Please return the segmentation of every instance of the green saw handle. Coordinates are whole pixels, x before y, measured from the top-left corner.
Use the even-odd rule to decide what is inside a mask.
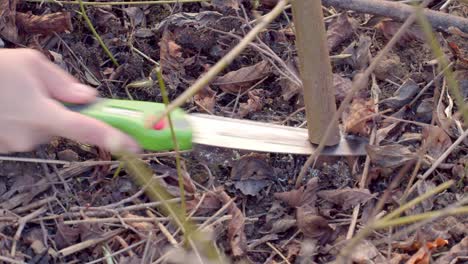
[[[134,138],[144,150],[159,151],[171,151],[175,149],[175,144],[173,141],[169,123],[165,118],[156,124],[152,124],[151,121],[158,117],[165,109],[165,105],[161,103],[129,100],[109,99],[99,98],[97,101],[90,104],[80,105],[63,103],[67,108],[71,110],[102,121],[120,130]],[[186,117],[186,113],[181,108],[176,108],[170,115],[174,128],[175,135],[178,143],[179,150],[188,150],[192,148],[192,128]]]

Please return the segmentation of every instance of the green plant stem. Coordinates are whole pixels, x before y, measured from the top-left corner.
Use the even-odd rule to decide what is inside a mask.
[[[404,217],[400,217],[398,218],[386,221],[378,221],[374,226],[375,229],[383,229],[391,227],[413,223],[419,221],[433,218],[443,216],[455,215],[464,214],[468,214],[468,206],[452,209],[444,213],[445,210],[441,210],[423,213]]]
[[[101,46],[109,57],[115,66],[118,67],[119,65],[118,63],[108,48],[105,44],[100,36],[95,29],[92,23],[86,13],[86,11],[83,2],[80,0],[79,1],[81,13],[81,14],[85,20],[88,26],[92,32],[93,34],[97,39]]]
[[[191,86],[187,89],[169,105],[166,109],[155,121],[158,122],[165,116],[176,108],[179,107],[204,87],[225,68],[255,39],[257,35],[273,21],[276,17],[280,15],[287,4],[288,4],[289,0],[280,0],[274,8],[267,14],[258,21],[259,22],[239,43],[212,67],[200,78]]]
[[[435,188],[430,190],[398,208],[381,219],[378,221],[384,221],[384,222],[392,219],[398,216],[405,211],[418,204],[430,197],[442,191],[447,189],[454,184],[454,183],[453,179],[449,181],[444,183],[440,185]]]
[[[168,119],[170,127],[172,139],[174,143],[174,149],[176,153],[177,153],[175,157],[176,161],[176,165],[178,176],[179,190],[180,188],[181,205],[182,211],[185,217],[186,211],[185,195],[184,184],[184,180],[182,175],[182,171],[180,161],[179,146],[176,135],[174,129],[172,120],[170,114],[168,114]],[[163,98],[163,102],[167,108],[169,104],[169,100],[166,87],[163,78],[162,73],[159,67],[155,68],[158,79],[161,92]]]
[[[422,28],[426,38],[426,40],[430,45],[434,56],[439,62],[439,66],[440,70],[448,67],[449,63],[445,55],[434,34],[430,23],[427,18],[423,13],[422,8],[418,7],[416,10],[418,21]],[[464,103],[464,99],[459,89],[459,85],[454,76],[452,69],[448,69],[443,72],[447,80],[448,86],[455,98],[455,101],[459,109],[463,109]],[[468,122],[468,111],[462,111],[464,122]]]
[[[84,5],[91,6],[114,5],[140,5],[163,4],[186,3],[206,2],[210,2],[212,0],[162,0],[160,1],[125,1],[119,2],[115,1],[107,2],[89,2],[87,1],[81,3]],[[65,1],[43,0],[25,0],[28,2],[33,2],[40,3],[44,2],[49,3],[54,3],[62,5],[66,4],[75,5],[80,4],[81,1]]]

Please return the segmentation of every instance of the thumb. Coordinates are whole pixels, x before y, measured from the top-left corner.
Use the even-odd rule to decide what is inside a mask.
[[[129,136],[117,129],[105,123],[93,118],[81,114],[76,112],[70,111],[60,105],[55,104],[55,101],[50,103],[54,106],[50,108],[52,113],[50,117],[51,131],[57,136],[59,136],[80,142],[95,145],[105,149],[111,152],[128,151],[135,153],[140,151],[138,143]]]

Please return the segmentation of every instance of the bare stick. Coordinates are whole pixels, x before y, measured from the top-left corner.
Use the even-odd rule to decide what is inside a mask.
[[[307,171],[310,166],[322,151],[324,147],[329,135],[334,127],[332,124],[336,122],[341,115],[344,110],[349,104],[353,97],[356,92],[363,87],[376,67],[387,53],[391,50],[405,32],[413,23],[416,19],[417,15],[415,11],[403,24],[396,33],[390,40],[384,48],[380,51],[372,62],[369,66],[357,80],[353,82],[353,84],[349,92],[334,115],[324,135],[324,137],[316,149],[314,153],[309,157],[296,180],[296,188],[299,188],[305,175]],[[425,0],[421,6],[425,7],[430,0]]]
[[[388,17],[398,21],[404,21],[413,13],[413,7],[409,5],[390,1],[374,0],[322,0],[322,3],[326,6],[332,6],[338,8],[360,12]],[[468,33],[468,19],[462,17],[456,16],[441,12],[428,9],[424,9],[423,13],[427,18],[433,27],[444,31],[449,32],[450,27],[455,27],[467,33]]]
[[[112,238],[113,237],[124,231],[124,229],[118,229],[120,230],[111,231],[105,234],[101,237],[87,240],[82,242],[63,249],[58,252],[59,255],[64,257],[80,251],[100,243]]]
[[[20,218],[18,221],[19,225],[17,230],[13,238],[13,242],[11,250],[11,256],[15,257],[17,241],[20,239],[22,232],[25,226],[28,222],[34,218],[35,218],[47,211],[47,207],[43,207],[25,216]]]
[[[318,144],[323,137],[327,126],[331,123],[332,127],[329,132],[329,136],[325,141],[325,146],[330,146],[338,144],[340,140],[340,131],[338,125],[338,121],[330,122],[336,110],[336,105],[334,93],[333,78],[331,65],[327,43],[325,26],[323,19],[322,7],[320,1],[297,0],[292,3],[292,8],[296,33],[296,46],[299,57],[300,73],[303,85],[304,98],[309,136],[309,140],[314,144]]]

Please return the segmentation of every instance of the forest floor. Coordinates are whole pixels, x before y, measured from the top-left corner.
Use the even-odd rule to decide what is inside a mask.
[[[459,264],[468,262],[468,219],[466,215],[467,151],[466,127],[457,114],[459,105],[421,29],[415,24],[378,65],[365,87],[356,94],[339,121],[346,132],[369,138],[368,157],[323,157],[308,171],[301,188],[295,189],[295,181],[307,157],[299,155],[260,153],[202,146],[182,154],[185,194],[188,212],[196,223],[208,227],[219,251],[236,263],[329,263],[334,261],[347,240],[359,233],[375,216],[382,217],[407,202],[452,179],[453,184],[403,211],[402,218],[454,207],[454,213],[437,218],[426,214],[422,223],[416,219],[375,229],[361,241],[348,257],[355,263]],[[12,155],[17,161],[7,160],[3,155],[0,162],[0,263],[199,263],[195,255],[168,254],[183,238],[182,233],[162,212],[109,153],[95,147],[64,139],[56,139],[32,152]],[[170,99],[174,100],[237,44],[255,24],[254,20],[269,12],[277,1],[241,1],[231,0],[196,3],[85,6],[87,15],[119,65],[113,64],[81,15],[79,4],[0,0],[0,18],[17,17],[0,28],[0,44],[5,48],[31,47],[38,50],[79,80],[98,89],[101,97],[163,102],[157,81],[141,86],[136,84],[154,77],[155,62],[160,63]],[[287,8],[220,75],[182,107],[189,113],[203,113],[299,127],[307,127],[301,88],[294,81],[298,63],[291,9]],[[338,107],[351,88],[352,81],[361,74],[402,24],[391,19],[345,10],[323,7]],[[433,31],[456,76],[463,101],[468,97],[468,35],[454,31]],[[174,153],[148,153],[142,157],[172,197],[180,198]],[[453,0],[442,12],[467,18],[468,5]],[[439,10],[446,1],[433,1],[429,8]],[[464,208],[466,214],[455,213]],[[438,160],[447,151],[446,159]]]

